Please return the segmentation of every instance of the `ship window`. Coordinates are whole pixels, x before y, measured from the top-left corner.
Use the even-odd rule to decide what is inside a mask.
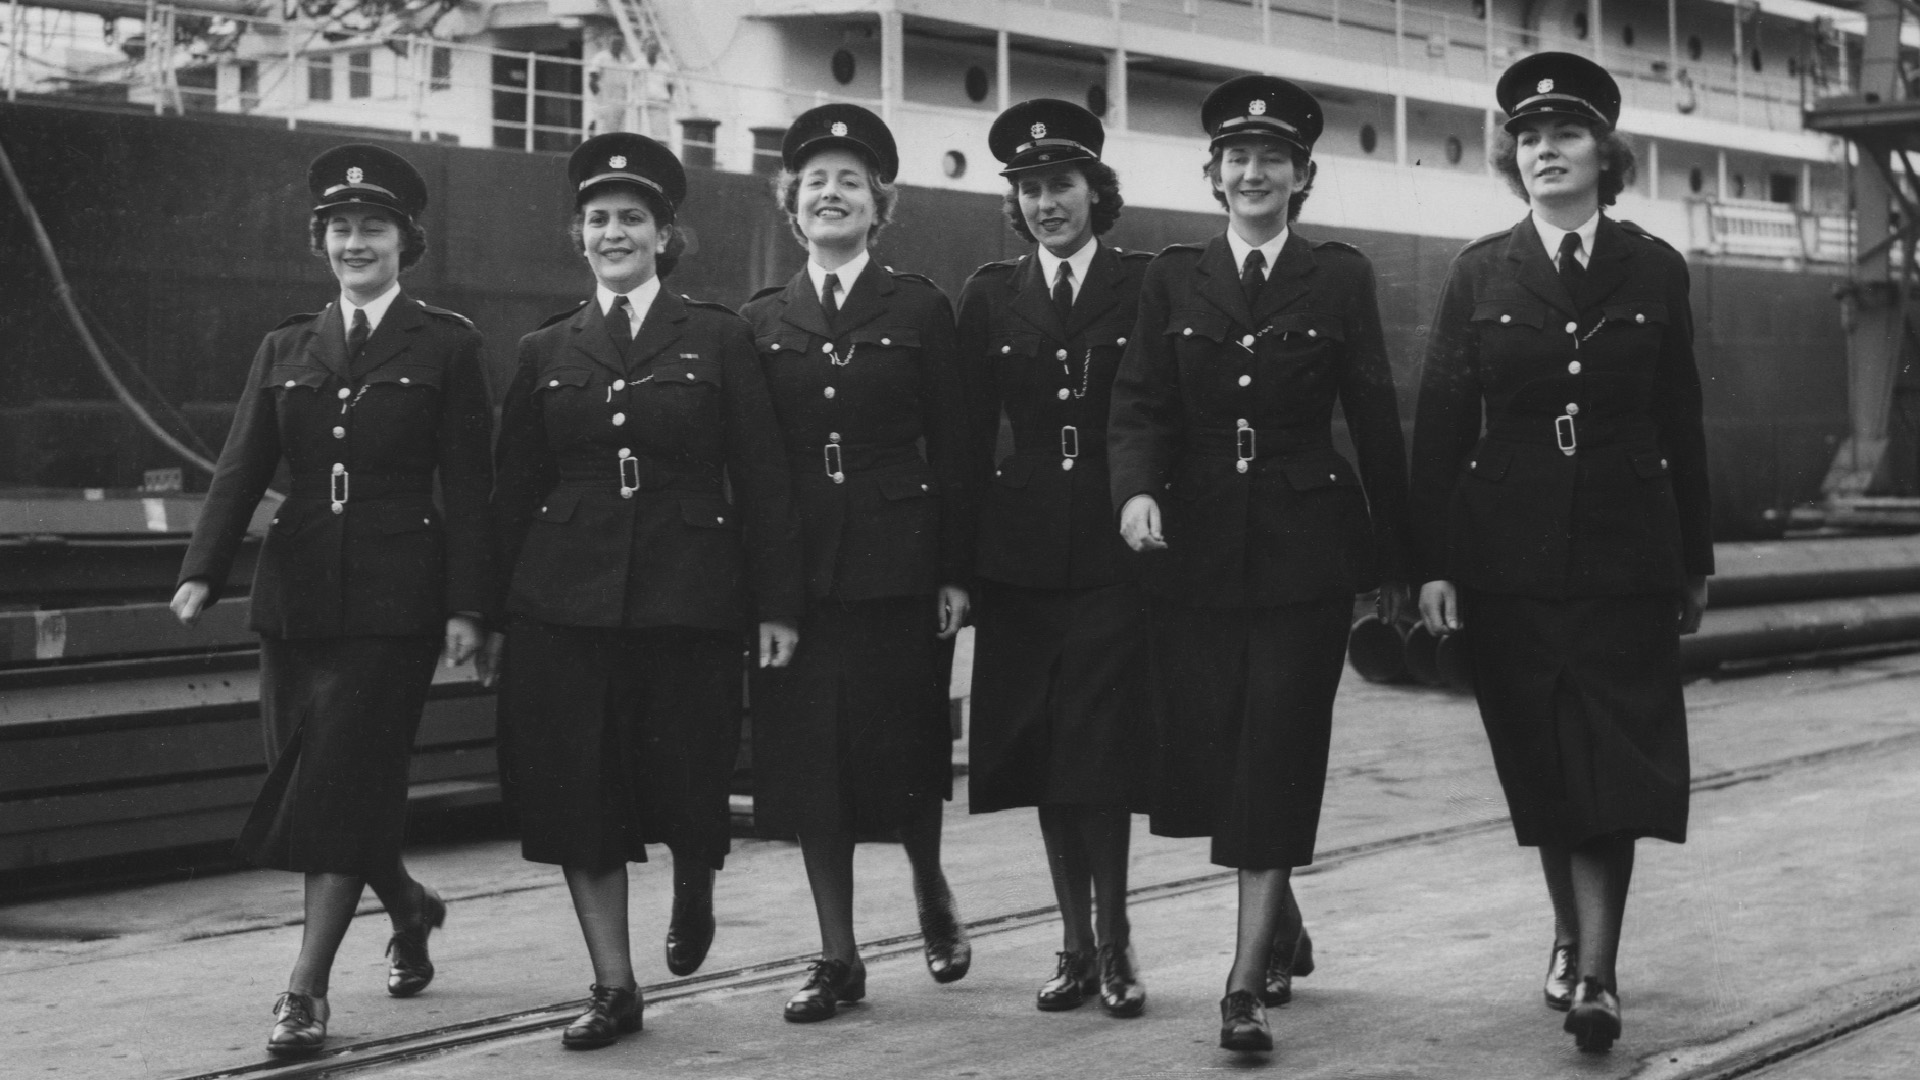
[[[1100,84],[1091,84],[1088,89],[1086,96],[1088,110],[1098,117],[1105,117],[1109,104],[1106,88]]]
[[[958,150],[949,150],[943,155],[942,166],[944,175],[950,179],[956,180],[964,177],[967,169],[967,160],[965,154]]]
[[[1635,30],[1631,24],[1625,24],[1622,29],[1622,40],[1624,45],[1628,47],[1634,46],[1636,39]]]
[[[309,101],[328,101],[332,99],[333,65],[331,56],[317,56],[308,58],[307,68]]]
[[[1701,193],[1704,187],[1704,176],[1701,168],[1697,166],[1690,170],[1688,180],[1690,191],[1695,194]]]
[[[830,67],[833,77],[839,84],[844,85],[851,83],[855,77],[856,67],[856,59],[849,50],[843,48],[835,51],[830,59]]]
[[[1693,35],[1688,37],[1687,46],[1688,54],[1691,59],[1696,61],[1700,60],[1703,54],[1703,44],[1700,37],[1696,35]]]
[[[1757,73],[1763,71],[1763,56],[1760,50],[1756,47],[1750,52],[1750,62],[1753,71]]]
[[[786,132],[785,128],[757,127],[751,129],[754,148],[752,166],[754,174],[765,176],[777,176],[783,167],[781,150]]]
[[[1769,176],[1769,200],[1776,203],[1787,204],[1796,204],[1799,198],[1799,178],[1789,174],[1774,173]]]
[[[718,120],[690,118],[680,121],[682,129],[682,146],[681,159],[685,166],[711,169],[716,167],[716,152]]]
[[[449,89],[452,83],[452,50],[448,47],[436,46],[431,49],[430,60],[430,88],[435,91]]]
[[[1732,195],[1735,198],[1744,198],[1746,195],[1746,182],[1743,174],[1734,174],[1731,179]]]
[[[349,98],[367,98],[372,96],[372,76],[371,65],[372,57],[370,51],[360,51],[348,54]]]
[[[1378,138],[1376,130],[1371,124],[1363,124],[1359,131],[1359,144],[1364,153],[1371,154],[1375,152],[1378,144]]]
[[[982,101],[986,98],[989,88],[989,78],[984,69],[977,65],[968,67],[964,77],[964,85],[966,94],[969,100],[977,103]]]
[[[1487,0],[1473,0],[1472,8],[1473,16],[1479,19],[1485,19],[1487,16]]]
[[[1463,156],[1464,148],[1461,140],[1458,136],[1448,135],[1445,144],[1445,154],[1448,164],[1459,164]]]
[[[1586,40],[1590,32],[1590,27],[1588,15],[1585,11],[1576,13],[1573,20],[1575,35],[1579,40]]]
[[[255,61],[242,61],[237,64],[242,110],[250,110],[259,104],[259,64]]]

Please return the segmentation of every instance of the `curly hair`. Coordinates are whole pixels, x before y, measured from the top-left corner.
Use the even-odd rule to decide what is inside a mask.
[[[1636,167],[1636,157],[1631,146],[1613,129],[1601,130],[1595,125],[1572,121],[1586,128],[1595,138],[1601,171],[1598,188],[1598,202],[1601,207],[1609,207],[1634,179]],[[1530,202],[1517,162],[1518,143],[1515,134],[1501,131],[1489,159],[1496,172],[1505,179],[1510,189],[1524,202]]]
[[[686,244],[682,231],[677,225],[673,208],[662,196],[650,189],[629,184],[623,186],[639,195],[654,219],[657,229],[665,232],[665,241],[656,252],[655,260],[656,274],[663,280],[671,274],[685,250]],[[568,227],[568,235],[577,253],[585,256],[584,235],[584,201],[574,212]]]
[[[896,184],[878,179],[878,166],[869,155],[855,151],[867,170],[867,181],[874,200],[873,221],[868,230],[868,243],[872,244],[884,228],[892,222],[898,198],[898,190]],[[798,171],[783,168],[771,185],[778,206],[787,214],[792,233],[801,246],[807,246],[808,241],[799,224],[797,201],[801,177]],[[799,165],[803,170],[806,163],[804,159]]]
[[[1078,170],[1095,196],[1090,209],[1091,229],[1095,236],[1104,235],[1117,222],[1124,204],[1116,171],[1099,160],[1081,160],[1066,167]],[[1037,242],[1025,221],[1020,204],[1018,180],[1009,178],[1009,190],[1003,194],[1003,212],[1013,232],[1029,244]]]
[[[1307,182],[1288,199],[1287,218],[1289,224],[1297,219],[1304,203],[1310,194],[1317,176],[1317,164],[1312,161],[1309,151],[1288,143],[1280,143],[1289,151],[1296,175],[1304,171]],[[1208,161],[1203,167],[1203,174],[1208,180],[1211,191],[1217,203],[1224,209],[1229,209],[1227,197],[1220,187],[1221,165],[1225,144],[1212,147]]]
[[[367,209],[377,210],[400,229],[402,242],[400,257],[400,270],[405,271],[417,264],[424,255],[428,246],[426,232],[417,222],[403,218],[396,212],[383,210],[368,205]],[[310,252],[315,256],[324,260],[328,258],[325,241],[328,225],[334,214],[330,210],[313,214],[310,223]]]

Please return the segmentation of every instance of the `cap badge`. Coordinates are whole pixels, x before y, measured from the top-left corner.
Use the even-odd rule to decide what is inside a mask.
[[[1047,128],[1045,124],[1036,122],[1029,129],[1031,137],[1035,139],[1040,139],[1045,137],[1047,133]]]
[[[835,121],[829,129],[832,136],[839,137],[843,137],[847,135],[848,131],[848,127],[846,123],[842,121]]]
[[[1536,93],[1543,94],[1551,92],[1554,87],[1554,81],[1551,79],[1542,79],[1537,84],[1536,89]]]
[[[1267,103],[1262,99],[1255,99],[1249,103],[1248,110],[1249,115],[1257,116],[1264,115],[1267,111]]]
[[[358,184],[362,182],[364,178],[364,171],[359,167],[355,166],[348,169],[346,175],[346,181],[350,184]]]
[[[608,159],[608,166],[613,169],[624,169],[627,165],[627,158],[623,155],[614,155]]]

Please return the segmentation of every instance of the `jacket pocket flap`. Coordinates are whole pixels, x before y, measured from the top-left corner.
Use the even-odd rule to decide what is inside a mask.
[[[1633,301],[1614,304],[1604,305],[1602,309],[1604,317],[1608,322],[1623,322],[1639,324],[1654,324],[1663,325],[1668,322],[1668,309],[1664,303],[1656,301]]]
[[[392,384],[402,386],[424,386],[437,389],[443,386],[442,370],[438,366],[413,364],[407,365],[389,363],[366,376],[366,383]]]
[[[853,331],[847,339],[854,344],[884,347],[917,348],[922,344],[919,329],[912,327],[879,327],[867,326]]]
[[[1335,456],[1292,461],[1286,463],[1285,470],[1290,484],[1295,490],[1304,491],[1322,488],[1358,486],[1358,480],[1351,466],[1344,458]]]
[[[931,477],[924,474],[897,474],[879,477],[877,482],[882,494],[889,500],[902,500],[914,498],[929,497],[935,494],[935,485]]]
[[[1635,472],[1641,479],[1653,479],[1670,475],[1669,460],[1657,451],[1641,451],[1631,454],[1631,462]]]
[[[1032,457],[1010,456],[996,466],[994,474],[994,482],[1001,486],[1018,489],[1026,487],[1032,475],[1035,462]]]
[[[1166,334],[1175,337],[1200,337],[1215,342],[1223,341],[1229,332],[1230,319],[1225,315],[1214,311],[1190,310],[1175,313],[1167,325]]]
[[[689,499],[681,501],[681,513],[683,522],[687,525],[704,528],[727,528],[735,524],[735,517],[732,507],[723,501],[715,500],[698,500]]]
[[[653,365],[654,379],[659,384],[688,384],[703,383],[715,386],[721,385],[721,366],[718,360],[696,357],[678,357],[671,360],[662,359]]]
[[[1547,308],[1543,303],[1515,300],[1490,300],[1476,303],[1472,316],[1473,322],[1491,322],[1507,325],[1521,325],[1537,329],[1545,324]]]
[[[1465,470],[1471,475],[1490,482],[1501,482],[1510,468],[1513,455],[1512,447],[1502,443],[1484,442],[1468,457]]]
[[[579,492],[571,489],[559,489],[549,494],[536,509],[534,516],[536,520],[551,522],[565,522],[571,519],[579,499]]]
[[[1034,333],[1011,333],[1003,332],[992,336],[989,342],[989,351],[992,356],[1008,355],[1030,356],[1037,353],[1042,343],[1041,335]]]
[[[1301,311],[1279,314],[1268,320],[1267,329],[1283,336],[1302,335],[1311,339],[1328,338],[1335,341],[1345,341],[1344,324],[1340,318],[1331,314],[1313,311]]]
[[[293,389],[297,387],[318,388],[324,385],[330,375],[327,371],[305,365],[292,364],[274,365],[270,371],[266,385],[270,387],[279,387],[283,389]]]
[[[783,329],[760,335],[755,338],[755,346],[757,351],[763,354],[795,353],[802,356],[807,352],[810,336],[803,331],[792,329]]]
[[[557,389],[563,387],[585,387],[589,382],[593,374],[587,369],[582,367],[551,368],[541,373],[536,384],[536,389]]]

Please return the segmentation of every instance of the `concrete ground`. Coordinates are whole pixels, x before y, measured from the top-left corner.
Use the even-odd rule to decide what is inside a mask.
[[[534,1012],[521,1028],[561,1014],[536,1011],[581,997],[591,977],[557,870],[522,862],[510,840],[416,847],[409,863],[451,901],[448,926],[432,940],[440,977],[422,997],[400,1002],[383,995],[385,922],[370,905],[344,944],[332,991],[332,1047],[371,1046],[325,1063],[399,1077],[684,1076],[713,1077],[1187,1077],[1265,1068],[1290,1076],[1360,1078],[1710,1077],[1863,1078],[1920,1076],[1920,926],[1911,853],[1920,841],[1920,657],[1904,656],[1827,670],[1777,672],[1690,686],[1696,791],[1690,844],[1642,844],[1620,973],[1626,1033],[1610,1055],[1580,1055],[1538,998],[1552,927],[1535,859],[1513,844],[1472,700],[1348,680],[1340,697],[1319,862],[1295,878],[1320,961],[1289,1007],[1273,1012],[1277,1051],[1243,1058],[1216,1049],[1217,1005],[1232,947],[1234,887],[1197,842],[1154,838],[1135,825],[1133,931],[1150,1002],[1142,1019],[1113,1020],[1096,1009],[1042,1015],[1031,1004],[1060,939],[1032,812],[968,816],[963,781],[947,816],[947,863],[964,919],[975,924],[973,973],[956,985],[936,986],[920,963],[906,862],[895,845],[861,847],[857,925],[869,947],[869,1001],[822,1025],[788,1025],[779,1014],[817,940],[797,849],[785,843],[738,841],[718,888],[719,937],[700,977],[671,980],[659,955],[671,889],[662,865],[634,867],[632,905],[639,975],[651,995],[645,1031],[601,1052],[563,1053],[551,1028],[515,1035],[507,1014]],[[292,1075],[254,1067],[298,940],[299,882],[293,874],[248,872],[0,906],[0,1077],[174,1078],[213,1073]],[[463,1044],[461,1030],[409,1044],[415,1033],[471,1023],[494,1038]],[[387,1039],[423,1052],[382,1061]]]

